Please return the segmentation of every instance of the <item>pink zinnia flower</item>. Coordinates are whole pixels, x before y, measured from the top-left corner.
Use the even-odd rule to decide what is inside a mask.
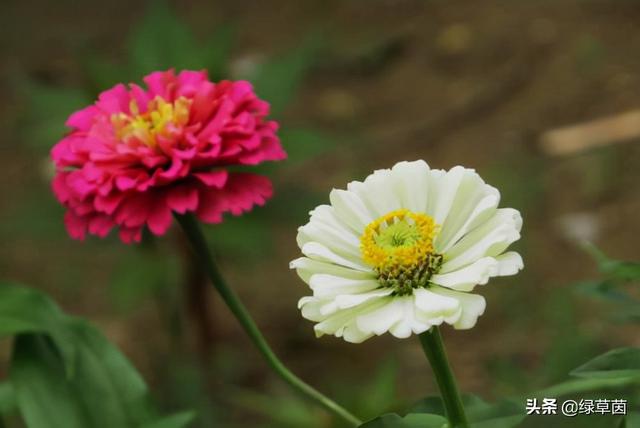
[[[65,223],[69,234],[75,239],[83,239],[87,233],[104,237],[116,226],[123,242],[139,241],[144,225],[155,235],[163,235],[171,225],[173,211],[182,214],[192,212],[204,223],[219,223],[225,211],[237,216],[256,205],[262,205],[272,194],[272,185],[266,177],[250,173],[229,171],[229,166],[258,164],[264,161],[282,160],[286,156],[276,135],[277,123],[266,119],[269,111],[269,104],[257,98],[250,83],[243,81],[210,82],[205,71],[183,71],[177,74],[170,70],[165,72],[154,72],[144,78],[147,89],[131,83],[128,88],[120,84],[100,94],[97,103],[71,114],[66,124],[72,129],[50,152],[57,169],[52,188],[59,201],[66,206]]]

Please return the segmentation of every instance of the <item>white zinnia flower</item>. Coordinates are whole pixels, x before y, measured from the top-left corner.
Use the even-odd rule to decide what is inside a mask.
[[[504,252],[509,245],[520,238],[522,219],[517,209],[497,208],[500,197],[498,190],[486,184],[474,170],[457,166],[448,171],[430,169],[426,162],[400,162],[390,169],[376,171],[361,182],[350,182],[345,190],[331,190],[330,205],[320,205],[310,213],[310,221],[299,229],[297,241],[304,256],[291,262],[291,266],[310,287],[314,295],[301,298],[299,304],[303,317],[315,322],[316,336],[331,334],[357,344],[373,336],[389,332],[396,337],[405,338],[445,322],[459,329],[471,329],[485,309],[486,303],[482,296],[470,293],[477,284],[486,284],[490,277],[513,275],[523,268],[522,258],[515,252]]]

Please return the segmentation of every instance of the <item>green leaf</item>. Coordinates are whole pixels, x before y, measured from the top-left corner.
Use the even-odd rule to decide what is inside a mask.
[[[372,420],[367,422],[360,426],[362,428],[444,428],[448,427],[448,422],[443,416],[437,415],[417,413],[407,415],[403,418],[396,414],[389,414],[380,416]]]
[[[145,425],[141,428],[182,428],[186,427],[193,421],[195,417],[195,412],[183,412],[163,418],[157,421]]]
[[[604,273],[614,276],[622,280],[631,281],[636,281],[640,280],[640,262],[626,261],[610,260],[600,266]]]
[[[320,417],[318,418],[317,408],[310,406],[308,402],[302,400],[297,396],[268,394],[256,393],[252,391],[244,389],[236,389],[229,395],[233,403],[242,408],[263,416],[270,420],[273,426],[282,427],[299,427],[312,428],[324,426]]]
[[[396,360],[390,359],[381,364],[371,376],[372,380],[365,385],[365,389],[361,390],[360,397],[361,395],[360,413],[369,415],[374,414],[378,414],[390,409],[397,400],[397,374],[398,370]]]
[[[496,403],[490,404],[485,403],[467,407],[467,415],[471,423],[471,428],[510,428],[515,427],[527,416],[523,405],[518,403],[507,400],[503,400]]]
[[[443,416],[430,414],[409,414],[404,417],[404,423],[407,428],[444,428],[448,426],[448,422]]]
[[[78,352],[76,373],[71,381],[75,389],[91,415],[95,420],[96,425],[88,426],[136,426],[143,422],[150,420],[154,415],[148,399],[148,391],[143,379],[133,366],[116,347],[111,344],[97,329],[82,320],[76,319],[69,319],[69,327],[74,333]]]
[[[589,361],[571,372],[572,376],[587,378],[614,379],[631,378],[640,377],[640,348],[620,348],[612,350]]]
[[[147,390],[141,378],[124,357],[95,330],[81,321],[72,321],[79,347],[76,370],[72,379],[64,375],[63,362],[52,342],[44,335],[22,335],[17,338],[10,374],[16,393],[16,399],[21,413],[30,428],[79,427],[107,428],[112,427],[133,428],[154,418],[147,399]]]
[[[280,114],[296,93],[304,77],[314,63],[320,47],[320,38],[316,35],[312,35],[297,48],[284,55],[275,58],[262,64],[247,78],[254,83],[257,94],[262,98],[268,100],[271,106],[271,113],[276,116]]]
[[[210,78],[215,81],[219,80],[228,79],[228,71],[227,66],[229,58],[236,32],[233,26],[226,24],[217,27],[211,36],[207,39],[203,45],[201,57],[204,57],[204,67],[208,69]]]
[[[201,69],[204,65],[193,35],[187,26],[178,20],[165,0],[149,1],[147,12],[142,21],[136,27],[127,44],[129,61],[134,75],[143,75],[155,70],[160,70],[174,67],[178,69]]]
[[[0,284],[0,337],[16,335],[24,333],[45,333],[51,337],[64,359],[67,372],[72,373],[74,364],[76,351],[74,344],[73,332],[68,330],[66,316],[60,311],[58,307],[42,294],[34,290],[11,284]]]
[[[137,428],[157,420],[156,412],[150,402],[147,388],[141,376],[126,358],[96,329],[83,320],[65,315],[48,298],[34,290],[11,285],[2,285],[0,289],[0,329],[2,335],[17,334],[10,369],[10,379],[18,409],[30,428],[51,428],[63,426],[67,428]],[[176,415],[173,419],[160,420],[156,423],[174,423],[168,427],[185,425],[186,415]]]
[[[587,244],[585,248],[598,263],[599,269],[603,274],[611,276],[621,280],[630,281],[636,281],[640,280],[640,262],[615,260],[610,258],[595,246],[591,244]]]
[[[16,405],[15,400],[15,394],[11,383],[7,381],[0,383],[0,415],[9,413],[14,409]]]
[[[430,397],[427,397],[421,400],[414,404],[411,408],[411,413],[429,413],[441,415],[445,415],[445,411],[442,400],[439,396],[434,396]],[[463,398],[463,404],[464,402],[464,397]]]
[[[22,81],[17,83],[27,102],[27,110],[21,128],[24,134],[23,138],[28,146],[46,154],[53,145],[62,138],[67,131],[65,123],[70,114],[91,102],[88,96],[83,90],[76,88],[54,87],[30,81]]]
[[[328,151],[335,147],[335,140],[328,136],[314,129],[302,128],[289,129],[285,128],[280,133],[281,142],[284,148],[287,153],[289,162],[301,162]]]
[[[517,426],[526,416],[523,405],[513,401],[505,400],[494,403],[487,403],[479,397],[471,394],[465,394],[462,398],[464,408],[472,428],[508,428]],[[421,400],[412,407],[412,413],[426,413],[444,415],[444,409],[442,401],[439,397],[428,397]]]
[[[92,92],[98,93],[119,83],[127,83],[131,78],[128,71],[123,67],[100,56],[98,56],[92,51],[80,57],[81,64],[88,79],[90,87]]]
[[[244,263],[257,261],[262,259],[263,255],[271,251],[273,242],[271,232],[268,225],[262,215],[261,210],[257,210],[239,217],[227,216],[224,222],[214,227],[206,227],[205,233],[215,250],[221,254],[227,256],[231,259],[238,258]]]
[[[631,412],[625,417],[623,427],[626,428],[640,428],[640,412]]]
[[[186,69],[194,69],[199,70],[205,68],[210,70],[212,78],[218,80],[226,77],[227,72],[226,67],[235,33],[233,27],[229,25],[218,26],[210,37],[203,43],[199,43],[188,26],[179,19],[166,0],[149,1],[146,15],[130,36],[127,44],[130,73],[135,76],[143,75],[152,71],[173,68],[177,70]]]
[[[574,395],[587,392],[611,390],[617,390],[625,388],[638,383],[639,378],[583,378],[581,379],[574,379],[562,382],[540,390],[525,394],[527,395],[520,398],[524,401],[527,398],[535,397],[544,398],[550,398]]]
[[[23,419],[29,428],[53,428],[63,426],[67,428],[83,428],[92,426],[73,390],[72,386],[63,373],[61,358],[45,336],[37,334],[19,335],[15,340],[14,351],[10,371],[11,380],[14,386],[17,404]]]
[[[578,283],[575,285],[578,292],[593,297],[605,300],[626,304],[640,303],[630,295],[618,289],[617,285],[614,281],[606,280],[597,280],[593,281],[586,281]]]

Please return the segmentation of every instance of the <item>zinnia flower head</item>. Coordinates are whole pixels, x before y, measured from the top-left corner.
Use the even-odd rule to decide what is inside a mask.
[[[510,208],[497,208],[500,198],[498,190],[486,184],[474,170],[457,166],[448,171],[432,169],[423,161],[397,163],[393,168],[375,171],[362,182],[356,181],[349,183],[346,190],[333,190],[330,194],[330,205],[320,205],[310,213],[310,221],[299,229],[297,241],[304,256],[291,262],[291,266],[310,287],[314,295],[301,298],[299,304],[303,317],[315,322],[316,336],[329,334],[357,343],[387,332],[400,339],[424,332],[433,326],[448,323],[459,329],[471,329],[485,309],[485,298],[472,292],[477,284],[486,284],[491,277],[513,275],[523,268],[522,258],[515,252],[505,252],[511,243],[519,239],[522,220],[518,211]]]
[[[171,225],[173,212],[182,213],[193,212],[204,223],[219,223],[225,211],[237,215],[265,202],[272,194],[271,182],[264,177],[250,173],[229,171],[229,167],[239,165],[255,165],[265,161],[281,160],[286,157],[276,134],[278,123],[265,119],[269,111],[269,104],[257,98],[250,83],[243,81],[209,82],[206,71],[182,71],[177,74],[171,71],[155,72],[145,77],[146,89],[132,83],[128,88],[121,84],[101,93],[95,104],[73,113],[65,123],[72,129],[50,152],[57,168],[52,187],[57,198],[66,207],[65,222],[69,235],[81,240],[88,233],[103,237],[116,227],[123,242],[139,241],[145,225],[155,235],[163,235]]]

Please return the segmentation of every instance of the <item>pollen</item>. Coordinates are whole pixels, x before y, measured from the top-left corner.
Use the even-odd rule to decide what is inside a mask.
[[[433,242],[438,231],[439,227],[431,216],[421,213],[412,212],[406,209],[401,209],[390,212],[367,225],[360,239],[360,248],[364,262],[371,266],[378,274],[378,278],[381,284],[386,287],[393,287],[397,294],[407,294],[417,287],[427,287],[430,276],[438,270],[442,262],[442,256],[435,253]]]
[[[186,125],[189,119],[191,100],[181,96],[171,103],[158,96],[150,101],[145,112],[140,113],[140,108],[135,100],[131,100],[129,107],[129,113],[116,113],[111,116],[111,120],[116,136],[119,140],[129,144],[136,142],[142,143],[154,148],[158,143],[158,137],[168,137],[172,131]]]

